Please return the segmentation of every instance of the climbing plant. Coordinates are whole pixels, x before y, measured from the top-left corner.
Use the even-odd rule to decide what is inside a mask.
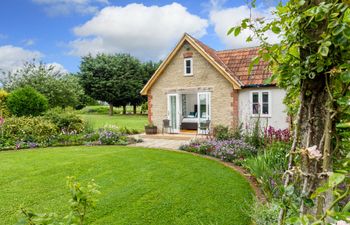
[[[250,29],[253,33],[246,39],[247,43],[257,38],[261,44],[261,48],[257,57],[253,58],[249,70],[250,71],[262,60],[269,62],[269,68],[272,72],[272,76],[265,82],[275,82],[287,91],[285,102],[294,118],[293,143],[288,155],[289,163],[284,176],[284,194],[279,219],[279,224],[289,223],[294,224],[328,224],[341,220],[350,222],[349,215],[350,204],[341,202],[349,197],[349,177],[350,155],[349,151],[350,85],[350,2],[345,0],[290,0],[284,4],[280,2],[273,13],[272,19],[250,17],[243,20],[240,25],[230,29],[227,33],[238,36],[243,29]],[[279,42],[275,44],[270,44],[266,31],[271,31],[279,36]],[[255,8],[255,0],[248,3],[251,8]],[[286,215],[291,215],[287,220]]]

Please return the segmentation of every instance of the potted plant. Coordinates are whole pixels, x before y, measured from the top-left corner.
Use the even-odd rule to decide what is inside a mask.
[[[145,133],[148,134],[157,134],[157,126],[153,125],[155,124],[149,123],[151,124],[146,124],[145,127]]]

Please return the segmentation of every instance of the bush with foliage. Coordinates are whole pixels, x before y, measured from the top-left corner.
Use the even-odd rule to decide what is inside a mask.
[[[38,143],[47,143],[54,138],[55,135],[58,134],[58,128],[55,124],[48,120],[41,117],[9,117],[11,118],[6,118],[1,128],[2,138],[2,145],[10,144],[26,142],[25,143],[33,142]]]
[[[44,96],[37,91],[33,88],[28,86],[25,87],[17,89],[10,93],[10,94],[7,100],[7,106],[12,114],[18,116],[38,116],[40,115],[48,109],[48,101],[45,96]]]
[[[282,142],[274,142],[269,145],[265,147],[264,151],[259,153],[256,157],[249,158],[243,162],[243,166],[255,177],[261,186],[266,196],[270,198],[275,197],[277,198],[281,196],[281,186],[283,186],[282,176],[287,166],[288,160],[286,154],[290,147],[290,144]]]
[[[23,208],[22,207],[22,212],[24,217],[18,221],[17,225],[37,225],[52,224],[79,225],[87,224],[86,220],[86,216],[88,212],[96,207],[97,200],[96,196],[100,194],[100,191],[98,190],[98,186],[93,179],[85,186],[84,186],[77,182],[75,177],[67,177],[67,185],[70,191],[70,196],[69,205],[70,209],[69,213],[65,216],[60,216],[55,213],[36,213]]]
[[[251,213],[250,213],[252,221],[254,221],[254,225],[276,225],[278,221],[278,216],[280,208],[279,203],[274,201],[265,203],[262,203],[258,200],[256,200],[252,207]]]
[[[2,89],[0,89],[0,117],[2,118],[7,117],[11,114],[10,113],[7,106],[6,102],[9,95],[9,93]]]
[[[50,108],[57,107],[62,107],[64,108],[70,106],[76,108],[82,108],[88,100],[85,95],[84,91],[79,82],[79,78],[74,75],[70,75],[63,72],[52,66],[47,65],[41,62],[39,63],[33,61],[31,62],[26,62],[21,68],[14,72],[9,73],[7,77],[5,77],[1,80],[4,85],[5,90],[12,91],[21,87],[30,86],[46,97]]]
[[[58,126],[59,129],[63,132],[69,133],[70,132],[74,132],[79,133],[83,132],[85,128],[85,124],[83,119],[79,116],[76,113],[72,108],[68,108],[64,109],[57,107],[47,111],[44,115],[45,118],[51,121]]]

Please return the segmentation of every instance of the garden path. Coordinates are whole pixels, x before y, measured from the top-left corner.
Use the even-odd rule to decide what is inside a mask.
[[[175,149],[175,150],[179,149],[180,145],[187,144],[191,139],[200,137],[201,136],[196,137],[196,135],[180,134],[165,134],[149,135],[141,134],[139,135],[134,135],[132,136],[138,139],[140,138],[144,141],[143,142],[132,144],[129,146],[134,146],[152,148]]]

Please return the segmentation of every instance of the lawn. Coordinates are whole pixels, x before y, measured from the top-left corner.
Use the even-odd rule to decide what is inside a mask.
[[[96,209],[88,214],[88,224],[177,224],[218,224],[222,225],[229,224],[241,225],[250,223],[248,209],[252,202],[252,191],[247,181],[236,172],[215,161],[183,153],[162,150],[115,146],[101,146],[97,147],[72,147],[0,152],[0,166],[1,170],[0,183],[0,222],[5,225],[15,223],[20,216],[19,210],[21,206],[32,209],[37,212],[50,212],[54,211],[60,214],[67,213],[69,194],[65,185],[66,176],[75,175],[83,184],[93,178],[100,187],[101,194]]]
[[[147,115],[123,115],[119,114],[111,116],[107,115],[95,114],[81,114],[80,116],[87,121],[92,125],[94,129],[97,129],[102,127],[106,125],[115,125],[119,127],[126,127],[129,129],[135,129],[141,132],[144,131],[144,125],[147,124]]]

